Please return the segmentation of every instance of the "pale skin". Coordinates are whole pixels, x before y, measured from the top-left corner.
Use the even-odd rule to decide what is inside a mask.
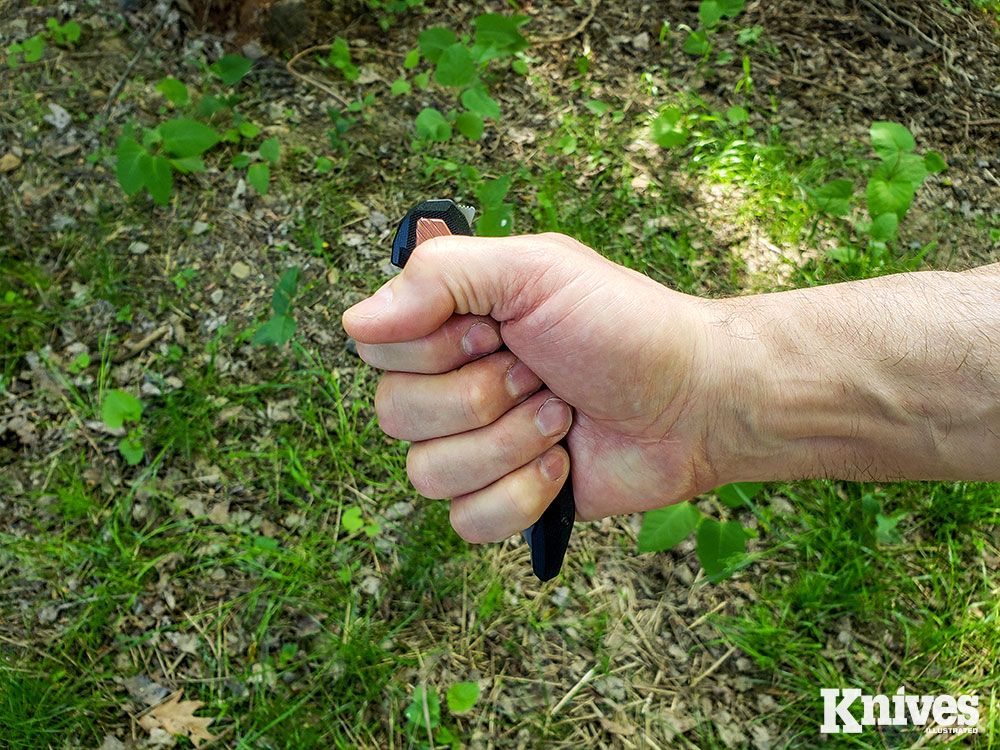
[[[578,517],[585,520],[664,507],[730,482],[828,478],[848,480],[1000,480],[1000,263],[963,273],[920,272],[779,293],[713,300],[681,294],[608,260],[568,236],[549,234],[506,238],[439,237],[418,245],[404,270],[374,295],[343,313],[343,324],[365,362],[385,370],[374,401],[380,425],[388,435],[411,442],[406,468],[416,490],[428,498],[451,498],[451,525],[469,542],[500,541],[535,522],[571,472]],[[570,455],[557,443],[566,435]]]

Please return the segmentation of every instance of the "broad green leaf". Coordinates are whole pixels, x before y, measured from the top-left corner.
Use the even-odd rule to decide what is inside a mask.
[[[212,128],[196,120],[189,118],[178,118],[161,123],[158,128],[163,140],[163,147],[167,152],[176,157],[181,158],[192,156],[199,156],[221,140],[219,133]]]
[[[705,0],[700,4],[698,12],[699,18],[702,25],[709,28],[714,27],[721,20],[723,13],[722,8],[716,0]]]
[[[102,403],[102,420],[110,429],[117,429],[122,427],[125,421],[137,421],[141,418],[142,410],[142,404],[137,398],[126,392],[115,389],[105,393]]]
[[[869,235],[876,241],[886,242],[890,240],[895,236],[899,222],[899,218],[896,213],[889,212],[879,215],[871,224],[868,230]]]
[[[690,32],[683,45],[682,49],[689,54],[700,56],[707,54],[711,48],[706,32],[702,30]]]
[[[436,64],[443,51],[457,42],[457,38],[453,30],[443,27],[431,27],[422,32],[418,38],[419,49],[422,56],[430,62]]]
[[[832,181],[817,191],[815,195],[819,209],[835,216],[845,216],[849,211],[849,202],[854,188],[852,180],[842,179]]]
[[[869,214],[874,217],[891,212],[896,214],[901,220],[912,202],[915,190],[913,184],[909,180],[895,179],[890,180],[880,176],[873,176],[869,181],[866,191],[866,196]]]
[[[593,114],[599,117],[607,113],[611,106],[605,102],[598,100],[588,100],[583,105]]]
[[[483,119],[476,113],[467,111],[460,114],[456,119],[455,126],[462,135],[471,140],[479,140],[483,134],[484,126]]]
[[[419,136],[424,139],[439,142],[443,142],[448,141],[451,137],[451,125],[446,121],[444,117],[438,110],[431,108],[425,108],[418,115],[415,120],[416,129]]]
[[[426,72],[418,74],[414,76],[413,82],[416,87],[422,90],[428,87],[430,78],[430,74]]]
[[[197,108],[197,113],[199,117],[208,118],[226,108],[227,106],[226,102],[222,99],[213,95],[205,95],[199,101]]]
[[[877,121],[870,126],[870,135],[874,149],[882,160],[890,159],[900,152],[908,152],[914,150],[915,144],[913,136],[904,126],[891,122]]]
[[[259,132],[259,127],[254,123],[247,121],[239,123],[238,130],[239,134],[247,138],[253,138],[257,136]]]
[[[409,81],[401,77],[395,79],[391,85],[391,94],[394,96],[404,95],[410,93],[412,87]]]
[[[404,67],[407,69],[413,69],[419,62],[420,56],[420,52],[417,48],[408,53],[404,61]]]
[[[716,1],[720,7],[722,14],[732,19],[744,10],[745,0],[716,0]]]
[[[247,180],[257,191],[261,195],[267,195],[270,176],[270,169],[268,164],[264,163],[256,163],[249,166],[247,173]]]
[[[434,729],[440,724],[440,704],[436,694],[432,692],[426,692],[423,686],[417,686],[414,691],[413,700],[404,712],[407,722],[419,729]]]
[[[173,181],[172,177],[173,169],[168,158],[157,156],[150,159],[148,170],[145,175],[145,185],[155,202],[162,206],[166,206],[169,202],[170,194],[172,190]]]
[[[321,174],[329,173],[333,167],[333,161],[326,157],[320,156],[316,158],[315,165],[315,170]]]
[[[130,435],[120,441],[118,447],[119,452],[125,459],[129,466],[134,466],[141,462],[144,452],[141,442],[137,435]]]
[[[716,493],[719,500],[728,507],[733,508],[740,508],[745,507],[747,501],[751,500],[759,493],[763,486],[761,482],[744,482],[724,485],[716,489]]]
[[[697,527],[702,515],[698,509],[689,502],[682,502],[665,508],[648,511],[644,516],[638,538],[638,549],[639,553],[660,551],[672,548],[686,537]]]
[[[689,138],[690,134],[689,130],[679,124],[683,116],[679,110],[672,108],[661,113],[653,122],[651,128],[651,135],[654,142],[664,148],[672,148],[685,144]]]
[[[478,16],[473,22],[475,28],[474,37],[475,43],[487,48],[493,48],[505,55],[513,54],[527,48],[529,43],[519,31],[519,27],[525,24],[529,20],[528,16],[521,15],[507,16],[498,14],[486,13]]]
[[[491,119],[498,120],[500,116],[500,108],[496,101],[489,95],[484,85],[477,84],[464,91],[461,97],[462,104],[469,110],[478,114],[482,117]]]
[[[927,171],[923,158],[915,154],[903,153],[899,154],[891,172],[891,177],[909,181],[914,185],[915,189],[926,179]]]
[[[163,79],[156,87],[156,90],[160,91],[167,100],[178,106],[185,106],[190,102],[188,88],[183,82],[171,77]]]
[[[278,540],[260,535],[256,535],[253,540],[253,547],[259,549],[271,552],[277,551],[279,548]]]
[[[497,208],[501,205],[509,190],[511,183],[511,177],[507,175],[486,182],[476,189],[475,194],[483,210],[488,210]]]
[[[125,136],[119,139],[118,144],[116,170],[116,175],[120,185],[125,193],[130,196],[141,190],[145,183],[144,171],[148,167],[149,155],[145,148],[133,138]]]
[[[734,560],[745,555],[746,543],[746,536],[740,523],[733,521],[723,523],[713,518],[705,517],[699,526],[696,537],[696,549],[699,560],[706,574],[713,577],[722,574],[733,564]]]
[[[467,47],[460,43],[456,43],[443,50],[437,61],[437,65],[434,76],[435,81],[444,86],[461,87],[471,83],[476,73],[475,64]]]
[[[298,266],[293,266],[285,271],[275,288],[272,297],[271,307],[277,315],[284,315],[288,312],[292,299],[297,293],[300,276],[300,270]]]
[[[735,124],[746,122],[748,119],[748,113],[746,109],[740,106],[732,106],[727,111],[727,119],[731,122]]]
[[[476,682],[460,682],[455,684],[447,691],[446,698],[447,704],[451,712],[456,714],[468,711],[473,707],[478,699],[480,691],[479,686]]]
[[[24,53],[24,62],[35,62],[41,59],[44,45],[42,37],[37,34],[27,39],[22,43],[22,49]]]
[[[897,528],[898,524],[907,514],[898,512],[891,516],[887,516],[881,513],[877,513],[875,518],[876,522],[876,527],[875,536],[879,543],[886,544],[898,544],[902,541],[901,536]]]
[[[476,231],[481,236],[493,236],[497,237],[510,235],[513,227],[513,204],[503,203],[495,208],[486,209],[476,224]]]
[[[352,61],[348,44],[346,40],[338,37],[332,46],[328,58],[329,62],[339,69],[347,80],[352,81],[357,79],[360,75],[359,71]]]
[[[205,172],[206,168],[204,162],[200,157],[193,156],[180,159],[170,159],[170,164],[180,172],[184,173],[199,172],[197,173]]]
[[[352,533],[361,529],[364,524],[362,517],[361,509],[355,505],[346,509],[341,516],[341,525],[347,533]]]
[[[939,153],[935,151],[928,151],[924,157],[924,163],[928,172],[933,173],[939,173],[947,169],[947,164]]]
[[[215,63],[209,66],[209,70],[217,75],[227,86],[231,86],[240,80],[250,70],[253,65],[253,61],[239,55],[234,55],[230,54],[225,56]]]
[[[231,161],[231,166],[238,168],[244,168],[249,166],[252,161],[251,156],[245,152],[241,152],[241,153],[234,155]]]
[[[80,26],[76,21],[71,20],[63,24],[61,28],[65,40],[71,43],[75,43],[79,38],[82,30]]]
[[[259,150],[261,157],[265,159],[273,165],[277,164],[280,158],[280,145],[277,137],[273,137],[266,140],[260,145]]]
[[[280,347],[292,338],[296,329],[296,321],[289,315],[276,315],[265,322],[255,334],[251,343],[255,345],[274,345]]]
[[[511,62],[511,68],[513,72],[519,75],[526,75],[528,70],[527,63],[525,60],[520,59],[516,59]]]

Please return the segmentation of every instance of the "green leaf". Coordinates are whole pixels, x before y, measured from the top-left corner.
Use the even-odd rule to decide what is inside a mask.
[[[215,63],[209,66],[209,70],[217,75],[227,86],[231,86],[243,78],[253,65],[253,61],[239,55],[234,55],[230,54],[225,56]]]
[[[708,40],[707,33],[703,30],[698,30],[690,33],[683,44],[682,49],[687,53],[698,56],[702,56],[708,53],[712,47]]]
[[[724,574],[737,558],[745,557],[746,536],[740,523],[733,521],[723,523],[713,518],[706,517],[699,526],[696,537],[697,555],[706,575],[714,577]]]
[[[745,0],[716,0],[723,14],[727,17],[732,18],[738,15],[744,10]]]
[[[441,142],[448,141],[451,137],[452,132],[450,124],[446,121],[444,117],[438,110],[431,108],[425,108],[418,115],[415,120],[416,129],[419,136],[426,140]]]
[[[744,482],[724,485],[716,489],[716,493],[719,501],[730,508],[742,508],[759,493],[763,486],[761,482]]]
[[[457,42],[457,38],[453,30],[443,27],[431,27],[422,32],[418,38],[418,44],[421,55],[431,63],[437,63],[443,51]]]
[[[255,535],[252,545],[254,548],[271,552],[277,551],[279,548],[278,540],[260,535]]]
[[[158,128],[163,140],[163,146],[166,151],[176,157],[182,158],[190,156],[199,156],[221,140],[219,133],[209,126],[190,118],[178,118],[161,123]]]
[[[133,138],[124,136],[118,140],[116,175],[119,183],[126,195],[132,196],[145,186],[145,172],[148,167],[149,155],[145,148]]]
[[[178,106],[185,106],[190,102],[188,89],[186,85],[180,81],[171,77],[163,79],[155,88],[162,93],[167,100]]]
[[[361,509],[355,505],[346,509],[341,516],[341,525],[347,533],[352,533],[361,529],[364,524],[362,517]]]
[[[173,169],[168,158],[157,156],[150,159],[148,170],[145,175],[145,185],[150,194],[158,205],[164,206],[168,205],[173,182],[172,177]]]
[[[82,30],[80,26],[76,21],[71,20],[61,26],[62,33],[66,41],[70,43],[75,43],[79,38]]]
[[[835,216],[845,216],[849,211],[849,201],[853,192],[853,181],[845,179],[837,179],[816,191],[815,196],[820,210]]]
[[[674,108],[670,108],[661,113],[653,122],[651,128],[651,135],[654,142],[664,148],[672,148],[685,144],[689,138],[691,132],[686,128],[680,125],[683,115],[681,111]]]
[[[289,315],[276,315],[265,322],[253,337],[251,343],[255,345],[274,345],[280,347],[285,345],[294,335],[296,328],[296,321]]]
[[[444,49],[438,59],[434,79],[440,84],[445,86],[460,87],[467,85],[474,79],[476,71],[472,57],[467,47],[460,43],[455,43]]]
[[[746,109],[740,106],[732,106],[727,111],[726,117],[731,122],[735,124],[746,122],[748,119],[748,113]]]
[[[430,73],[424,72],[418,74],[414,76],[413,82],[416,87],[422,90],[426,89],[429,83],[430,77]]]
[[[235,168],[244,168],[249,166],[252,161],[251,156],[245,152],[241,152],[241,153],[234,155],[231,161],[231,166]]]
[[[467,138],[471,140],[479,140],[483,134],[484,128],[484,124],[483,119],[477,114],[469,111],[459,114],[456,120],[455,125],[459,132]]]
[[[174,168],[183,173],[190,173],[194,172],[201,173],[207,171],[204,162],[200,157],[193,156],[180,159],[169,159],[170,163]]]
[[[898,544],[902,541],[901,536],[897,528],[899,523],[907,514],[904,512],[897,512],[891,516],[887,516],[881,513],[877,513],[875,518],[876,522],[876,527],[875,536],[879,543],[886,544]]]
[[[475,195],[483,210],[488,210],[497,208],[501,205],[509,190],[512,179],[510,175],[506,175],[484,183],[476,189]]]
[[[888,177],[910,181],[916,189],[923,182],[927,174],[927,170],[923,158],[915,154],[905,153],[899,153]],[[888,162],[880,166],[876,171],[876,175],[881,168],[887,166]]]
[[[437,695],[433,692],[427,693],[423,686],[417,686],[414,691],[413,700],[404,713],[407,721],[417,729],[433,729],[440,724],[440,705]]]
[[[891,212],[896,214],[901,220],[912,203],[915,191],[912,181],[901,179],[888,179],[883,176],[873,176],[869,181],[866,191],[866,196],[869,214],[874,217]]]
[[[476,231],[481,236],[509,236],[512,230],[513,204],[503,203],[496,207],[485,211],[476,224]]]
[[[328,58],[329,62],[339,69],[346,79],[350,81],[356,80],[360,75],[359,71],[352,61],[348,44],[346,40],[338,37],[331,47]]]
[[[698,11],[699,19],[702,25],[709,28],[714,27],[721,19],[723,14],[721,6],[714,0],[704,0],[700,5]]]
[[[412,87],[409,81],[401,77],[399,77],[392,82],[391,89],[391,94],[394,96],[404,95],[410,93]]]
[[[333,167],[333,162],[327,157],[320,156],[316,158],[315,164],[315,168],[318,173],[323,174],[329,173]]]
[[[404,61],[404,67],[407,69],[413,69],[419,62],[420,56],[420,52],[417,48],[408,53]]]
[[[899,222],[899,218],[896,213],[889,212],[880,215],[873,220],[868,230],[869,234],[873,240],[884,242],[891,240],[895,236]]]
[[[248,168],[247,175],[247,180],[257,191],[261,195],[267,195],[270,176],[270,169],[268,164],[264,163],[254,163]]]
[[[137,421],[141,418],[142,410],[142,404],[137,398],[126,392],[116,389],[105,393],[102,403],[102,421],[111,429],[117,429],[122,427],[125,421]]]
[[[593,114],[599,117],[605,115],[610,108],[610,105],[602,101],[596,100],[589,100],[584,103],[584,106]]]
[[[141,441],[137,435],[133,433],[120,441],[118,447],[119,452],[125,459],[129,466],[134,466],[141,462],[144,452]]]
[[[478,699],[480,692],[479,685],[475,682],[460,682],[451,686],[447,692],[446,697],[447,704],[451,712],[458,714],[468,711],[473,707]]]
[[[519,27],[528,22],[529,18],[523,15],[506,16],[498,14],[486,13],[478,16],[473,22],[475,28],[474,41],[477,45],[487,48],[493,48],[502,55],[510,55],[523,50],[529,46],[528,40],[519,32]]]
[[[899,153],[912,151],[916,145],[913,136],[904,126],[891,122],[877,121],[870,126],[870,135],[874,149],[881,159],[887,160],[892,158]]]
[[[662,551],[673,547],[688,536],[697,526],[702,517],[700,511],[689,502],[682,502],[665,508],[648,511],[644,516],[638,538],[638,549],[640,553]]]
[[[277,315],[284,315],[288,313],[292,298],[297,294],[300,275],[300,268],[296,265],[286,270],[276,286],[272,296],[272,308]]]
[[[277,137],[273,137],[266,140],[260,145],[259,150],[261,157],[265,159],[273,165],[277,164],[280,158],[280,145]]]
[[[498,120],[500,116],[500,109],[498,104],[488,93],[486,88],[481,84],[477,84],[464,91],[461,97],[462,104],[467,109],[478,114],[482,117],[491,119]]]
[[[208,118],[226,108],[227,106],[226,102],[222,99],[213,95],[205,95],[199,101],[197,108],[197,113],[199,117]]]
[[[37,61],[41,59],[44,47],[42,36],[35,35],[24,40],[22,44],[22,48],[24,55],[24,62],[28,63]]]
[[[244,137],[249,138],[253,138],[257,136],[259,132],[259,127],[254,123],[247,121],[242,121],[238,127],[238,133]]]
[[[924,163],[928,172],[937,174],[944,171],[947,169],[947,165],[942,156],[937,151],[928,151],[924,157]]]
[[[516,59],[511,62],[511,68],[513,72],[519,75],[526,75],[528,70],[527,61],[520,59]]]

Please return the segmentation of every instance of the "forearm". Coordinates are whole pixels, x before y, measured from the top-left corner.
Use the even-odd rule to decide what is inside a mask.
[[[733,429],[734,479],[782,479],[821,477],[860,480],[938,479],[1000,480],[1000,264],[969,273],[921,272],[712,303],[716,344],[730,365],[731,399],[724,407],[736,415]]]

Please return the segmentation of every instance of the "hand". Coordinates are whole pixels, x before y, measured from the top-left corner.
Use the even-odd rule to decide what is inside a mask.
[[[416,490],[431,498],[453,497],[450,520],[458,533],[471,542],[499,541],[531,525],[554,498],[571,465],[558,440],[567,432],[578,517],[587,519],[666,506],[717,486],[716,456],[727,451],[734,432],[723,428],[725,379],[708,368],[709,355],[716,356],[708,303],[670,290],[636,272],[609,261],[571,238],[549,234],[506,238],[439,237],[418,245],[403,272],[374,295],[343,313],[343,324],[365,362],[388,371],[379,385],[375,404],[381,428],[394,437],[412,442],[406,468]]]

